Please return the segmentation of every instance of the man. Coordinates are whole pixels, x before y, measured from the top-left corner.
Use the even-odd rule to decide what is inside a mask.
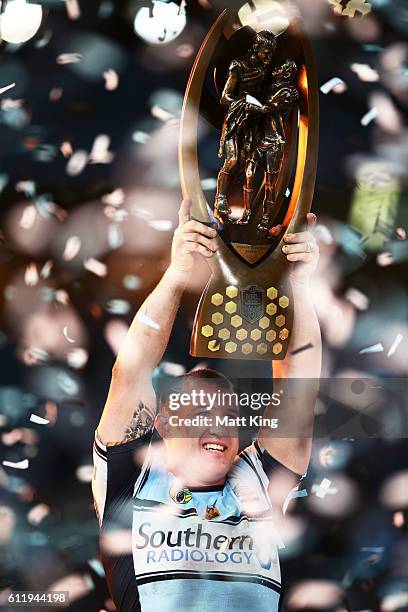
[[[247,103],[246,96],[259,97],[269,74],[271,61],[276,48],[276,39],[272,32],[262,31],[255,36],[253,47],[244,57],[232,61],[229,67],[229,74],[221,98],[221,104],[227,108],[227,113],[223,126],[219,151],[219,157],[226,156],[217,180],[217,191],[215,199],[215,216],[224,222],[231,212],[227,197],[235,173],[241,165],[245,164],[245,183],[243,189],[245,211],[243,220],[249,218],[252,193],[253,166],[244,162],[254,148],[253,133],[259,121],[260,113],[267,113],[269,108]]]
[[[231,383],[215,371],[194,372],[175,380],[170,390],[161,400],[160,413],[156,415],[156,399],[152,384],[152,374],[166,348],[180,301],[197,257],[211,258],[217,249],[214,230],[190,218],[190,201],[184,200],[179,211],[179,225],[173,238],[171,263],[159,284],[143,304],[134,319],[115,363],[108,397],[94,440],[94,472],[92,486],[95,507],[101,530],[101,555],[110,592],[119,611],[199,612],[215,606],[219,612],[277,611],[281,586],[278,549],[281,544],[277,521],[290,491],[297,485],[308,464],[312,440],[299,434],[284,438],[270,437],[264,427],[260,429],[257,441],[238,455],[237,428],[204,423],[194,428],[184,419],[209,416],[209,412],[202,402],[184,401],[199,391],[207,393],[231,391]],[[287,235],[283,249],[293,266],[291,277],[295,311],[291,345],[286,361],[274,363],[274,377],[280,377],[279,386],[284,387],[284,377],[311,378],[310,388],[302,397],[292,392],[290,405],[299,433],[311,425],[316,394],[314,379],[319,378],[321,354],[320,330],[308,290],[308,280],[317,265],[318,249],[310,232]],[[237,407],[218,403],[210,414],[234,418]],[[158,448],[151,441],[155,425],[163,441]],[[291,350],[310,343],[310,350],[291,355]],[[315,215],[308,215],[307,224],[314,224]],[[174,399],[179,398],[180,409],[174,410]],[[172,426],[174,415],[178,418],[179,427]]]
[[[277,215],[279,211],[276,200],[276,187],[281,169],[286,139],[285,130],[285,120],[289,110],[299,97],[298,91],[292,83],[297,71],[296,62],[287,59],[283,64],[272,71],[273,80],[268,95],[266,104],[271,111],[265,116],[261,136],[257,142],[256,154],[265,170],[265,194],[263,204],[263,213],[258,226],[258,232],[265,235],[269,232],[273,220]],[[276,231],[271,233],[276,236]]]

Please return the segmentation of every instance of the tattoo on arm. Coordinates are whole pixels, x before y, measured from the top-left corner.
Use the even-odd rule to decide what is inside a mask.
[[[103,443],[107,446],[113,446],[122,444],[126,442],[140,438],[151,430],[153,426],[155,416],[155,412],[141,401],[139,401],[138,407],[134,410],[133,415],[128,426],[127,426],[122,440],[113,442],[114,441]]]

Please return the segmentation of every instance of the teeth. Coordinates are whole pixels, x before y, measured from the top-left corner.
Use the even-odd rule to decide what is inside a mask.
[[[211,443],[207,443],[203,445],[206,450],[212,450],[219,451],[223,452],[225,449],[226,448],[222,445]]]

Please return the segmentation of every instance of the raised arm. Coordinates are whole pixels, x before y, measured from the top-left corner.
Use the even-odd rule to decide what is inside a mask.
[[[190,200],[185,198],[179,212],[179,224],[174,235],[172,247],[171,263],[160,282],[142,305],[134,318],[114,364],[108,397],[97,430],[100,441],[106,445],[116,445],[139,437],[151,429],[156,415],[156,399],[152,384],[152,374],[165,352],[183,292],[190,276],[197,256],[211,257],[217,248],[212,238],[216,236],[216,231],[196,221],[190,219]]]
[[[260,430],[259,439],[264,448],[277,460],[298,474],[302,474],[306,471],[311,453],[314,410],[318,390],[321,371],[321,339],[320,328],[310,292],[309,279],[316,268],[319,257],[319,250],[311,231],[306,231],[285,236],[286,245],[282,248],[288,260],[294,263],[290,278],[294,304],[294,322],[287,354],[285,360],[272,362],[273,379],[279,379],[279,390],[283,390],[282,407],[287,414],[285,421],[293,433],[290,437],[268,436],[266,430]],[[307,219],[309,230],[316,223],[316,217],[309,212]],[[273,417],[273,407],[270,411]]]

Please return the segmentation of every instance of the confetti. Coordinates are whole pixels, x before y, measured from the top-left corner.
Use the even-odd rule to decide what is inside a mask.
[[[36,264],[34,263],[30,263],[27,267],[25,271],[24,280],[26,285],[29,286],[35,286],[39,280],[39,276]]]
[[[389,357],[393,355],[396,351],[399,345],[403,339],[403,335],[398,333],[394,341],[387,354],[387,357]]]
[[[103,277],[107,275],[107,267],[105,264],[94,258],[90,257],[85,260],[83,264],[85,269],[93,273],[97,276],[99,277]]]
[[[61,88],[53,88],[50,92],[49,97],[50,101],[54,101],[53,102],[57,101],[61,98],[63,93],[63,89]]]
[[[19,225],[23,229],[27,230],[31,229],[35,222],[37,215],[37,211],[34,205],[30,205],[26,207],[25,206]]]
[[[342,93],[346,91],[347,87],[345,83],[341,78],[337,77],[333,77],[328,81],[321,86],[320,89],[321,92],[326,95],[332,91],[336,93]]]
[[[158,231],[169,231],[172,229],[173,225],[171,221],[169,220],[152,220],[148,222],[149,226]]]
[[[64,261],[70,261],[76,257],[80,250],[82,245],[81,239],[75,235],[68,238],[64,248],[63,257]]]
[[[396,228],[395,233],[398,239],[403,240],[405,240],[407,236],[407,233],[405,229],[401,227],[397,227],[399,228]]]
[[[352,63],[351,66],[351,70],[356,73],[358,77],[361,81],[368,82],[376,82],[380,79],[378,71],[372,68],[368,64]]]
[[[75,473],[76,477],[80,482],[89,483],[92,481],[93,469],[93,465],[84,465],[77,468]]]
[[[160,365],[160,370],[165,374],[171,376],[180,376],[184,374],[186,370],[186,368],[181,364],[170,362],[162,362]]]
[[[106,305],[106,310],[112,314],[116,314],[120,315],[127,314],[130,310],[130,304],[126,300],[116,299],[111,299]]]
[[[105,89],[108,91],[112,91],[116,90],[119,84],[119,77],[116,71],[112,69],[108,69],[108,70],[103,73],[103,74],[105,81]]]
[[[41,270],[41,274],[40,272],[42,278],[49,278],[51,271],[53,267],[53,263],[51,260],[47,260]]]
[[[76,20],[76,19],[80,18],[81,14],[80,6],[79,5],[78,0],[65,0],[65,4],[68,17],[72,20]]]
[[[123,279],[122,283],[125,288],[129,290],[134,290],[138,289],[142,286],[142,282],[140,278],[134,275],[126,275]]]
[[[367,310],[369,306],[369,301],[368,297],[358,290],[354,288],[349,288],[345,294],[345,298],[355,306],[358,310],[363,311]]]
[[[312,487],[312,493],[315,493],[316,497],[318,497],[324,499],[327,494],[331,494],[332,495],[338,492],[336,488],[330,488],[332,481],[326,478],[324,478],[320,484],[321,485],[313,484]]]
[[[65,158],[71,157],[73,153],[73,151],[71,143],[67,141],[63,141],[60,147],[61,154],[62,153]]]
[[[64,336],[67,340],[67,341],[71,343],[75,343],[75,339],[71,338],[68,333],[68,328],[66,325],[63,329],[63,332]]]
[[[384,346],[380,343],[378,343],[365,348],[364,348],[359,351],[359,354],[366,354],[383,352],[384,350]]]
[[[81,61],[82,59],[82,55],[78,53],[63,53],[58,56],[56,60],[58,64],[63,65],[73,63],[77,63]]]
[[[211,190],[216,188],[217,184],[217,179],[215,178],[207,178],[201,180],[201,186],[203,190]]]
[[[30,421],[35,423],[37,424],[46,425],[50,423],[51,422],[47,419],[39,416],[33,413],[30,416]]]
[[[142,313],[137,314],[137,319],[142,323],[156,330],[160,330],[160,325],[148,316]]]
[[[50,513],[50,509],[45,503],[40,503],[30,509],[27,515],[28,522],[34,525],[40,524],[43,519]]]
[[[115,223],[111,223],[108,227],[108,241],[110,249],[115,249],[120,248],[123,244],[124,238],[121,227]]]
[[[151,111],[152,116],[158,119],[163,122],[166,122],[172,119],[174,119],[174,115],[156,104],[152,106]]]
[[[291,353],[291,355],[295,355],[306,350],[307,350],[314,347],[312,343],[308,343],[298,348],[293,350]]]
[[[67,174],[71,176],[76,176],[80,174],[84,169],[87,164],[88,160],[88,153],[83,150],[78,150],[72,155],[67,164],[66,169]]]
[[[121,206],[124,202],[125,198],[125,193],[122,188],[118,188],[113,191],[109,193],[104,195],[101,199],[102,203],[117,207]]]
[[[57,383],[60,389],[69,395],[76,395],[79,391],[79,386],[76,380],[66,372],[59,372],[56,377]]]
[[[36,187],[34,181],[19,181],[16,185],[16,190],[23,193],[28,197],[32,197],[35,195],[36,191]]]
[[[10,467],[18,469],[27,469],[29,466],[29,459],[25,459],[18,462],[13,462],[4,460],[3,459],[2,464],[8,467]]]
[[[56,301],[64,305],[68,305],[70,300],[69,301],[69,296],[66,290],[62,289],[58,289],[55,293],[55,297]]]
[[[360,121],[361,125],[365,126],[365,127],[369,125],[378,115],[378,110],[375,108],[373,108],[365,114]]]
[[[89,158],[90,164],[99,164],[110,163],[114,158],[114,154],[108,150],[111,141],[109,136],[105,134],[100,134],[95,138]]]
[[[382,252],[377,255],[376,260],[378,265],[382,267],[385,267],[393,264],[394,263],[394,259],[391,253],[389,252]]]
[[[88,353],[84,348],[79,347],[70,351],[67,356],[67,362],[69,366],[75,369],[79,369],[85,366],[87,362],[89,357]]]
[[[15,82],[1,88],[0,89],[0,94],[1,94],[15,87],[16,83]]]
[[[135,142],[142,144],[147,144],[151,138],[151,137],[148,133],[138,130],[132,134],[132,140]]]

